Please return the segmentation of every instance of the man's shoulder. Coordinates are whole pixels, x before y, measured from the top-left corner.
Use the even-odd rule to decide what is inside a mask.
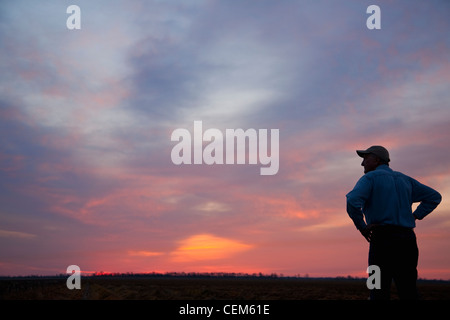
[[[383,177],[389,176],[405,180],[413,180],[411,177],[399,171],[392,170],[389,166],[384,165],[382,167],[368,173],[365,175],[369,178]]]
[[[371,178],[381,176],[393,176],[407,179],[411,178],[407,175],[399,171],[395,171],[390,168],[390,167],[386,165],[382,165],[382,166],[377,167],[377,169],[367,173],[364,175],[368,178]]]
[[[406,179],[412,179],[411,177],[406,174],[403,173],[399,171],[396,171],[392,170],[392,174],[398,177]]]

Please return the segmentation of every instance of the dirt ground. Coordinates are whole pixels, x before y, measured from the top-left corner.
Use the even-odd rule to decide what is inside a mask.
[[[80,290],[69,290],[66,285],[66,278],[44,279],[10,279],[0,280],[0,300],[6,300],[368,300],[369,293],[364,280],[348,279],[282,279],[226,279],[214,278],[208,279],[186,278],[122,278],[82,278]],[[450,300],[450,282],[438,281],[418,281],[419,291],[423,300]],[[397,299],[394,286],[392,292],[392,300]]]

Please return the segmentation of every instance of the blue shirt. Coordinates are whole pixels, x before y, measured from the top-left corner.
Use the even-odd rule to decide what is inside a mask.
[[[347,201],[347,211],[358,230],[364,229],[366,224],[372,224],[393,225],[411,228],[415,228],[415,217],[420,220],[433,211],[441,201],[441,196],[438,192],[431,188],[402,173],[394,171],[387,165],[379,165],[376,170],[366,173],[356,184],[353,190],[346,195]],[[412,203],[421,202],[416,210],[412,213]]]

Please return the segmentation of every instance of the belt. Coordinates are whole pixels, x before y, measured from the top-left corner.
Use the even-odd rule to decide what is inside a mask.
[[[375,232],[409,232],[413,231],[413,228],[404,227],[395,225],[376,225],[378,226],[374,226],[372,230]]]

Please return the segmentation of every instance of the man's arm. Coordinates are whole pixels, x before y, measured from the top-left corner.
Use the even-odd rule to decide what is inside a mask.
[[[412,202],[420,202],[419,206],[416,209],[413,213],[415,218],[421,220],[430,213],[438,206],[442,199],[442,197],[439,192],[427,186],[422,184],[416,180],[412,179]]]
[[[351,191],[346,195],[347,201],[347,212],[350,217],[353,221],[357,229],[361,231],[366,229],[366,224],[362,210],[366,201],[370,195],[372,187],[371,181],[364,175],[357,183],[352,191]]]

